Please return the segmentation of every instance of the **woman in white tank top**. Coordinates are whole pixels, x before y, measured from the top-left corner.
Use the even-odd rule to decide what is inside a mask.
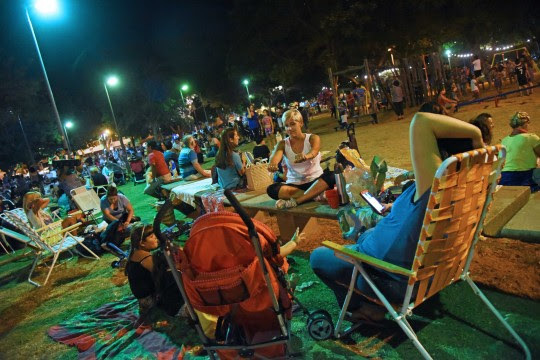
[[[302,132],[303,119],[301,113],[295,109],[291,109],[283,114],[283,121],[288,137],[278,143],[270,158],[269,171],[278,171],[278,165],[281,161],[287,170],[285,183],[277,183],[270,185],[267,189],[268,195],[277,200],[276,208],[290,208],[311,200],[335,184],[333,173],[324,173],[320,165],[320,139],[318,135],[312,134],[306,134]]]

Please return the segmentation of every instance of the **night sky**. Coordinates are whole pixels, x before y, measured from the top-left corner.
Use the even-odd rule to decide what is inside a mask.
[[[77,111],[85,109],[98,115],[107,110],[106,100],[103,89],[103,78],[110,73],[116,73],[122,80],[122,96],[129,96],[130,79],[140,73],[152,72],[157,65],[160,71],[181,82],[188,81],[194,90],[211,95],[215,88],[228,86],[225,74],[225,58],[227,47],[227,13],[230,9],[230,2],[218,1],[203,3],[199,1],[85,0],[59,0],[61,15],[45,19],[31,9],[30,13],[53,91],[61,117],[76,115]],[[2,28],[0,35],[0,50],[26,66],[33,78],[43,78],[24,10],[24,4],[30,1],[2,0],[0,4],[0,21]]]

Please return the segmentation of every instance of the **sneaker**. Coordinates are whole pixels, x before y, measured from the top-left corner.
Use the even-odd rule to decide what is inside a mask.
[[[276,203],[276,208],[279,209],[283,209],[292,208],[297,206],[296,200],[293,198],[287,200],[281,199],[277,200]]]

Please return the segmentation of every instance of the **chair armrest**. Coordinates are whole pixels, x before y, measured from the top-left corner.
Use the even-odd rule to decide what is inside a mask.
[[[67,214],[68,218],[69,217],[80,215],[82,214],[82,211],[80,210],[78,210]]]
[[[352,250],[343,246],[330,241],[323,241],[322,244],[327,247],[337,252],[354,259],[389,272],[399,274],[410,277],[412,276],[416,276],[416,272],[390,263],[365,254]]]
[[[82,225],[82,223],[78,223],[80,222],[76,223],[59,231],[53,232],[46,234],[45,235],[46,238],[57,235],[60,235],[73,230],[76,229]],[[37,231],[38,233],[43,231],[50,227],[53,224],[51,224],[47,226],[39,229]]]

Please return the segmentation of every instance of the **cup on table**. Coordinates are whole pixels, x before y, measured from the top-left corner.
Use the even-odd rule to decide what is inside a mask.
[[[325,191],[325,196],[331,208],[336,209],[339,207],[339,196],[337,190],[338,189],[331,189]]]

